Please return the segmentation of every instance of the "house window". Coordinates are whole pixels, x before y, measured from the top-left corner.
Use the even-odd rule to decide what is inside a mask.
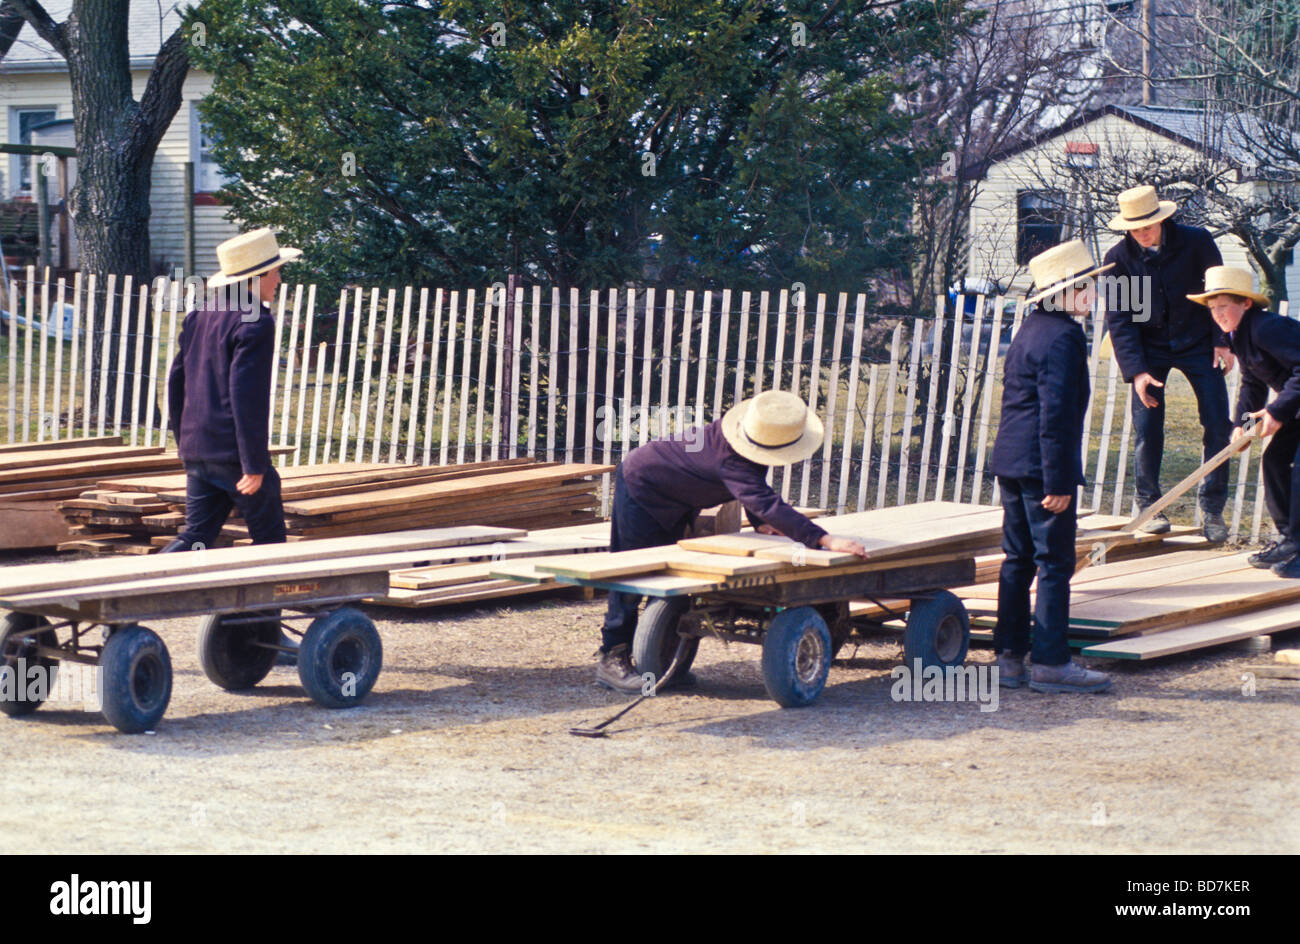
[[[1055,190],[1045,191],[1033,191],[1025,190],[1017,193],[1017,265],[1026,265],[1032,257],[1062,242],[1068,226],[1068,214],[1063,193]]]
[[[215,138],[202,124],[196,107],[191,107],[192,123],[192,153],[195,167],[194,180],[195,192],[201,194],[212,194],[218,191],[234,177],[223,172],[213,156]]]
[[[54,108],[13,108],[10,113],[10,137],[12,143],[28,145],[32,144],[32,127],[54,120],[58,116]],[[32,190],[32,158],[28,155],[11,155],[11,179],[13,183],[12,192],[30,194]]]

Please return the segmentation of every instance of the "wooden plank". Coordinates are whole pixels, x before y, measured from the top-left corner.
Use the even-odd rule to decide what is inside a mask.
[[[980,416],[976,449],[976,462],[972,481],[971,500],[977,502],[981,500],[990,422],[991,404],[998,389],[997,374],[999,359],[1001,329],[1004,311],[1004,296],[1000,295],[995,298],[993,318],[990,335],[990,340],[985,357],[985,380],[980,403]]]
[[[407,445],[405,453],[405,463],[414,463],[419,427],[418,423],[422,393],[424,347],[426,332],[429,295],[428,287],[421,287],[417,319],[414,356],[413,361],[410,387],[411,391],[411,400],[408,413],[407,432]],[[431,431],[430,423],[427,418],[424,426],[426,441],[426,451],[428,448],[428,436]],[[432,372],[437,356],[431,364]],[[394,456],[390,461],[396,461]]]
[[[37,592],[58,591],[66,599],[69,590],[84,595],[81,588],[129,581],[152,584],[173,576],[203,572],[221,574],[241,571],[259,566],[314,561],[318,568],[333,566],[320,562],[369,554],[381,559],[395,552],[424,551],[451,546],[477,544],[523,537],[527,533],[519,529],[475,526],[453,528],[423,529],[369,536],[325,539],[307,542],[218,549],[160,555],[147,561],[58,562],[12,566],[0,570],[0,598],[7,601]],[[390,569],[411,565],[395,558]]]
[[[101,446],[60,449],[32,448],[8,451],[0,455],[0,471],[27,470],[39,467],[60,466],[91,461],[120,459],[137,456],[160,456],[164,451],[163,446]]]
[[[16,453],[51,452],[57,455],[65,455],[74,450],[87,449],[92,447],[125,446],[122,435],[107,435],[102,437],[72,437],[49,441],[38,444],[29,442],[25,443],[12,443],[0,445],[0,458]]]
[[[347,319],[347,302],[348,294],[346,287],[341,290],[335,340],[335,354],[333,363],[323,451],[323,461],[328,462],[332,452],[333,437],[339,384],[340,365],[344,346],[344,331]]]
[[[695,552],[670,546],[662,549],[667,571],[672,574],[691,576],[716,576],[720,578],[765,574],[788,570],[792,565],[789,559],[762,559],[756,556],[751,557]]]
[[[378,505],[399,503],[408,508],[420,507],[426,502],[520,492],[533,483],[555,484],[613,470],[603,465],[571,464],[567,465],[515,469],[509,471],[411,486],[402,486],[356,494],[285,502],[284,509],[287,515],[339,514],[351,511],[372,509]]]
[[[70,463],[66,465],[42,467],[36,470],[24,468],[0,472],[0,483],[13,483],[37,481],[51,483],[67,479],[92,477],[114,472],[138,472],[160,469],[175,469],[181,467],[180,458],[173,453],[168,454],[146,455]],[[160,452],[160,447],[156,447],[151,451]]]
[[[1246,615],[1235,615],[1209,621],[1198,625],[1166,630],[1152,634],[1094,644],[1081,650],[1081,655],[1100,658],[1147,660],[1222,644],[1258,635],[1284,631],[1300,626],[1300,604],[1267,609]]]
[[[941,433],[939,455],[937,465],[937,477],[934,497],[942,500],[948,469],[948,456],[955,420],[954,412],[956,385],[961,373],[961,360],[963,325],[961,313],[963,304],[963,296],[958,295],[956,313],[953,320],[953,338],[949,364],[950,370]],[[953,498],[958,499],[959,495],[954,493]]]
[[[391,421],[391,432],[388,462],[393,463],[397,462],[397,453],[402,430],[402,407],[405,390],[406,372],[409,358],[408,347],[413,291],[412,286],[406,286],[403,293],[402,317],[398,345],[398,363],[394,385],[395,390]],[[415,408],[412,404],[411,418],[415,417]],[[410,453],[413,443],[409,443],[407,452]],[[500,389],[499,377],[496,389]],[[309,314],[311,309],[309,301]]]
[[[641,550],[610,553],[598,552],[551,559],[539,559],[534,566],[538,571],[588,580],[603,580],[615,577],[660,573],[668,570],[665,549],[657,547]]]

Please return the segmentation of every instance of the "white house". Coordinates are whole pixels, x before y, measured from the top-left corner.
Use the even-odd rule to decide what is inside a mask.
[[[212,76],[192,68],[183,85],[181,106],[161,140],[154,162],[151,198],[151,252],[157,273],[169,273],[184,264],[185,192],[184,163],[194,162],[195,261],[198,274],[207,276],[217,269],[215,245],[237,232],[237,225],[226,219],[226,210],[213,195],[224,179],[206,150],[196,105],[212,87]],[[66,62],[26,24],[0,66],[0,140],[10,143],[71,144],[72,97]],[[135,97],[140,98],[159,47],[181,22],[175,4],[165,4],[161,15],[157,0],[130,0],[129,51]],[[6,154],[0,166],[0,198],[5,204],[32,199],[33,158]],[[49,0],[43,5],[55,21],[64,21],[71,7],[69,0]],[[75,249],[70,264],[76,266]]]
[[[1109,105],[1090,112],[1038,138],[995,155],[984,167],[968,169],[964,175],[976,191],[970,210],[968,278],[994,280],[1015,294],[1029,287],[1028,258],[1045,248],[1078,235],[1091,245],[1098,259],[1122,236],[1105,227],[1117,210],[1112,197],[1099,197],[1080,184],[1091,167],[1143,167],[1154,153],[1171,162],[1201,160],[1224,172],[1231,194],[1248,198],[1270,184],[1255,175],[1250,152],[1241,146],[1231,122],[1208,120],[1204,110],[1178,107]],[[1251,269],[1244,245],[1234,235],[1215,233],[1225,264]],[[1292,307],[1300,300],[1300,266],[1293,261],[1286,268],[1287,288]],[[1184,205],[1203,199],[1194,190],[1167,189],[1160,195]]]

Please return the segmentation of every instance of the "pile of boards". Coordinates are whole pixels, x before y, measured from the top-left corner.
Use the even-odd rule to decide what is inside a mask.
[[[1248,552],[1235,553],[1211,548],[1174,552],[1088,568],[1076,574],[1071,584],[1070,643],[1085,656],[1119,659],[1146,660],[1300,627],[1300,580],[1285,579],[1247,564]],[[989,637],[996,617],[996,584],[955,591],[963,598],[974,622]]]
[[[440,553],[437,561],[423,566],[392,571],[389,576],[390,589],[386,595],[370,598],[367,602],[409,608],[422,608],[478,602],[560,588],[553,576],[528,583],[492,576],[492,570],[504,562],[561,554],[586,554],[608,550],[610,529],[608,523],[597,522],[591,524],[530,531],[525,537],[491,544],[450,548]]]
[[[82,522],[62,515],[57,507],[60,501],[73,498],[106,476],[170,472],[183,468],[178,456],[160,446],[133,446],[124,444],[122,435],[0,445],[0,549],[21,549],[53,546],[83,532]]]
[[[492,575],[520,580],[544,579],[549,574],[580,580],[615,582],[631,590],[641,588],[668,595],[703,593],[726,581],[748,577],[825,576],[838,568],[859,569],[865,562],[854,554],[807,548],[781,536],[746,532],[685,539],[674,545],[615,553],[574,555],[504,563],[492,569]],[[937,501],[823,518],[817,522],[832,534],[852,537],[867,547],[867,564],[924,564],[973,557],[979,562],[995,552],[1001,541],[1002,511],[1000,507]],[[1092,543],[1125,520],[1108,516],[1090,516],[1080,537],[1081,553],[1086,554]],[[1130,546],[1159,542],[1162,536],[1135,535],[1124,537]]]
[[[613,470],[610,466],[536,462],[527,458],[444,466],[383,463],[340,463],[279,468],[286,523],[290,541],[468,524],[500,525],[527,529],[579,525],[598,521],[600,474]],[[120,553],[148,553],[172,540],[183,526],[186,483],[183,472],[166,475],[126,476],[96,479],[93,487],[59,503],[59,510],[82,536],[60,545],[60,549]],[[247,526],[235,518],[223,528],[218,545],[250,542]]]

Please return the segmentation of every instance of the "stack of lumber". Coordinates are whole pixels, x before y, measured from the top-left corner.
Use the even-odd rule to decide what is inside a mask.
[[[1300,581],[1285,579],[1247,564],[1248,553],[1233,553],[1212,549],[1183,551],[1092,567],[1078,573],[1071,584],[1070,644],[1087,656],[1121,659],[1146,660],[1300,627]],[[996,613],[996,585],[959,590],[975,625],[989,638]]]
[[[80,532],[80,522],[68,519],[58,511],[58,501],[75,497],[106,475],[119,474],[139,475],[181,469],[181,463],[176,454],[167,452],[160,446],[127,446],[119,435],[69,439],[40,443],[20,443],[0,446],[0,548],[9,549],[49,547],[67,540]]]
[[[483,601],[556,589],[557,585],[553,575],[531,584],[492,576],[492,569],[502,562],[556,555],[604,551],[608,549],[609,524],[599,523],[532,531],[522,538],[485,544],[448,548],[434,555],[437,561],[422,567],[397,570],[390,573],[390,588],[386,596],[369,598],[368,602],[399,607],[421,608]]]
[[[205,550],[201,553],[162,554],[145,560],[109,559],[22,565],[0,569],[0,607],[17,611],[76,617],[81,607],[104,599],[118,604],[136,597],[148,599],[141,605],[157,616],[207,612],[211,605],[202,591],[214,588],[242,588],[257,584],[274,586],[276,599],[290,600],[328,598],[336,591],[332,579],[361,574],[376,574],[386,579],[389,570],[431,562],[443,548],[511,541],[527,533],[516,529],[471,526],[454,528],[413,530],[390,534],[327,539],[314,542]]]
[[[608,521],[583,525],[530,531],[526,538],[482,547],[462,547],[440,553],[440,563],[426,567],[395,571],[390,576],[390,590],[386,596],[371,598],[370,602],[395,606],[419,608],[488,601],[502,597],[530,594],[563,588],[553,573],[537,573],[529,566],[539,558],[608,551],[610,532]],[[722,527],[736,528],[740,522],[739,514],[732,514],[729,523],[725,521],[726,505],[700,514],[692,531],[714,534],[719,526],[717,519],[724,516]],[[492,575],[493,570],[506,562],[520,564],[531,577],[528,581]],[[801,508],[810,517],[821,516],[821,509]]]
[[[946,502],[925,503],[824,518],[820,522],[830,534],[855,538],[868,549],[867,561],[851,554],[806,548],[784,537],[751,533],[727,534],[685,539],[674,545],[632,551],[570,555],[502,562],[492,568],[491,575],[523,581],[545,580],[550,575],[573,581],[597,582],[634,592],[647,591],[662,595],[683,595],[707,592],[739,579],[761,576],[778,582],[884,566],[922,564],[966,558],[996,545],[1001,533],[1001,508]]]
[[[289,540],[391,532],[404,529],[469,524],[503,525],[528,528],[577,525],[596,522],[599,500],[597,477],[612,467],[536,462],[526,458],[445,466],[378,463],[340,463],[279,469]],[[80,529],[81,537],[61,545],[61,549],[144,554],[172,540],[183,527],[186,483],[184,472],[177,474],[96,479],[92,488],[60,503],[61,514]],[[223,529],[218,544],[247,544],[251,539],[244,523],[233,519]]]

